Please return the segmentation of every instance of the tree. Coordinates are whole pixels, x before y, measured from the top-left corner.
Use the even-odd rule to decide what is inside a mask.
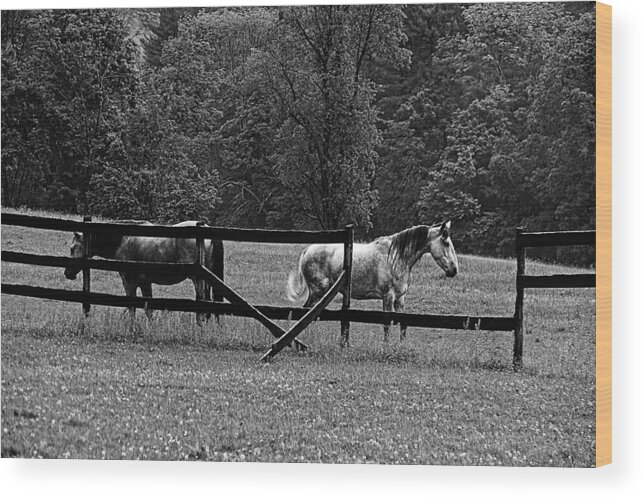
[[[218,109],[222,71],[212,54],[210,45],[197,35],[199,27],[194,18],[185,18],[180,25],[178,36],[167,42],[162,51],[160,68],[150,68],[144,79],[144,87],[123,131],[112,143],[104,170],[92,177],[90,199],[92,210],[108,216],[144,218],[157,222],[175,222],[187,219],[216,220],[216,207],[220,199],[218,193],[219,176],[217,166],[219,159],[217,131],[221,124],[222,113]]]
[[[272,209],[279,210],[272,203],[280,185],[274,173],[270,157],[274,139],[273,117],[268,102],[249,91],[245,82],[248,77],[248,62],[253,50],[264,49],[271,38],[277,16],[276,9],[253,8],[249,9],[236,8],[232,9],[216,9],[210,12],[204,12],[189,22],[185,21],[175,43],[197,44],[203,47],[202,54],[217,74],[218,92],[215,100],[220,116],[211,136],[217,152],[216,163],[220,176],[221,209],[217,213],[217,224],[255,227],[275,224],[270,215]],[[176,56],[181,57],[184,51],[180,49]]]
[[[576,16],[568,16],[565,25],[548,55],[546,64],[532,88],[533,99],[526,114],[527,134],[524,144],[530,158],[528,170],[531,184],[538,187],[534,194],[541,208],[525,217],[526,224],[548,230],[594,229],[596,222],[596,175],[595,138],[596,134],[595,57],[595,13],[583,12]],[[553,249],[545,254],[558,260],[589,264],[595,261],[595,252],[579,247]]]
[[[439,158],[428,171],[418,204],[419,212],[426,218],[456,218],[463,231],[459,238],[461,248],[471,252],[504,255],[513,252],[513,227],[526,224],[533,229],[585,228],[593,225],[593,170],[593,88],[593,13],[571,13],[564,4],[486,4],[468,6],[462,10],[466,28],[463,33],[442,39],[438,45],[433,73],[447,77],[432,79],[437,88],[450,88],[449,96],[442,98],[441,91],[426,87],[409,104],[420,111],[425,120],[435,122],[445,115],[442,101],[448,103],[444,145],[439,150]],[[581,151],[580,157],[574,158],[572,151]],[[577,176],[581,182],[570,181]]]
[[[2,177],[2,196],[4,205],[16,206],[26,203],[35,203],[40,196],[34,194],[44,182],[48,153],[47,142],[41,131],[39,123],[43,105],[40,95],[36,88],[28,82],[29,67],[27,61],[30,51],[31,38],[36,34],[27,29],[33,15],[26,11],[10,11],[2,10]]]
[[[329,228],[356,222],[359,236],[392,233],[414,224],[453,219],[458,248],[466,252],[503,255],[513,252],[513,226],[525,225],[534,230],[592,228],[595,224],[595,94],[595,15],[592,3],[548,4],[501,4],[130,10],[112,11],[2,11],[2,192],[4,204],[72,210],[90,208],[108,216],[147,218],[158,222],[200,217],[222,225]],[[538,252],[541,257],[592,262],[592,252],[563,248]]]
[[[374,148],[381,138],[376,126],[376,111],[373,105],[375,87],[362,73],[367,55],[401,64],[408,62],[408,53],[399,46],[405,37],[402,30],[402,11],[396,6],[316,6],[281,9],[274,36],[265,49],[255,51],[248,62],[246,88],[270,104],[273,123],[277,123],[274,151],[271,157],[275,173],[284,187],[280,197],[284,213],[296,213],[295,224],[313,224],[322,228],[335,228],[347,222],[353,222],[368,226],[377,197],[372,185],[377,156]]]
[[[109,132],[119,129],[137,91],[138,81],[135,65],[135,48],[117,11],[108,10],[34,11],[26,13],[3,13],[3,24],[11,19],[17,28],[10,30],[5,38],[3,29],[2,125],[3,143],[12,145],[2,152],[3,193],[10,204],[19,204],[26,200],[37,205],[72,211],[83,204],[91,175],[100,170],[103,153],[108,146]]]
[[[428,182],[428,178],[446,144],[446,129],[451,115],[457,108],[458,89],[444,64],[436,63],[437,51],[442,44],[463,32],[465,28],[461,5],[447,4],[405,5],[405,31],[408,36],[407,48],[413,52],[409,68],[398,68],[377,64],[371,71],[379,89],[376,104],[381,112],[379,126],[383,133],[383,142],[377,149],[381,159],[376,172],[375,183],[380,199],[374,218],[374,234],[386,234],[401,230],[418,223],[432,223],[437,218],[417,208],[422,186]]]

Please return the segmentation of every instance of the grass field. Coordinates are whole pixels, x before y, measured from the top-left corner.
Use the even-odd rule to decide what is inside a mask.
[[[525,304],[525,368],[517,374],[511,369],[512,333],[410,329],[406,343],[399,343],[396,327],[385,345],[381,326],[351,325],[351,346],[346,352],[339,349],[339,323],[315,323],[300,337],[312,347],[305,356],[286,349],[267,366],[257,362],[274,338],[253,320],[225,317],[220,327],[212,323],[200,329],[191,314],[157,312],[150,323],[138,312],[138,335],[130,335],[124,310],[93,306],[90,318],[83,322],[80,305],[2,295],[2,441],[2,457],[80,458],[299,462],[549,466],[593,466],[595,455],[595,290],[527,290]],[[407,301],[408,312],[512,316],[515,297],[515,262],[460,255],[460,275],[446,280],[429,255],[416,268]],[[303,246],[226,243],[226,280],[252,303],[286,305],[285,286],[287,273],[295,266]],[[67,256],[70,234],[2,226],[2,249]],[[80,290],[81,281],[65,281],[61,269],[2,264],[2,281]],[[123,294],[118,274],[92,271],[92,291]],[[156,297],[194,297],[190,281],[171,287],[155,286]],[[580,270],[527,262],[528,273],[576,272]],[[353,302],[359,308],[380,308],[381,303]]]

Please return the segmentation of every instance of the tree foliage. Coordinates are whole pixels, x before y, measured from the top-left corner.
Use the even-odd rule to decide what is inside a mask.
[[[450,218],[458,221],[460,246],[467,251],[499,255],[511,254],[513,247],[513,227],[522,225],[541,230],[555,230],[591,228],[595,225],[595,155],[594,139],[595,105],[594,84],[595,50],[594,11],[571,12],[565,4],[478,4],[462,10],[464,23],[460,32],[439,39],[432,62],[433,69],[426,85],[399,108],[404,114],[388,130],[406,130],[406,143],[414,149],[412,156],[429,160],[416,177],[422,184],[415,206],[420,219],[430,221]],[[580,254],[563,249],[555,254],[559,259]],[[582,261],[590,262],[594,256],[583,249]]]
[[[401,8],[393,6],[313,6],[281,9],[273,38],[260,50],[256,50],[248,62],[248,77],[244,80],[249,93],[258,95],[270,106],[269,115],[276,127],[271,158],[274,172],[282,187],[280,204],[296,215],[292,222],[300,224],[312,223],[322,228],[335,228],[350,221],[367,227],[378,196],[372,186],[377,156],[375,149],[380,140],[374,104],[374,85],[363,74],[366,57],[404,65],[407,54],[400,46],[404,37]]]
[[[414,224],[452,219],[459,251],[506,256],[513,252],[513,227],[523,224],[533,231],[594,228],[595,224],[595,13],[592,3],[494,3],[255,8],[53,11],[2,11],[2,193],[4,205],[27,205],[73,211],[90,211],[117,218],[137,217],[166,222],[204,217],[213,223],[238,226],[336,228],[350,222],[358,225],[358,234],[367,237],[397,231]],[[590,263],[594,255],[583,248],[541,251],[543,257]]]
[[[82,11],[62,11],[2,12],[2,23],[15,27],[7,34],[3,28],[2,51],[2,174],[4,203],[13,205],[28,203],[66,210],[74,209],[84,202],[91,175],[99,168],[101,155],[108,145],[109,131],[118,129],[137,94],[138,77],[134,65],[134,47],[116,11],[100,10]]]

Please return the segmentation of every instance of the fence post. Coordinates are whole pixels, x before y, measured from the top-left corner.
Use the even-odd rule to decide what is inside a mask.
[[[92,236],[91,231],[85,230],[83,232],[84,258],[86,260],[91,257],[91,238]],[[91,277],[89,268],[83,268],[82,272],[83,278],[83,293],[90,293],[90,283]],[[90,312],[91,304],[84,302],[82,304],[82,309],[85,316],[88,316]],[[92,217],[90,216],[83,216],[83,222],[92,222]]]
[[[197,262],[201,267],[205,267],[206,256],[205,247],[205,241],[202,235],[196,236]],[[205,282],[200,273],[197,277],[197,300],[205,300]],[[196,225],[198,227],[204,227],[206,222],[202,221],[198,221]],[[197,319],[199,323],[201,320],[202,314],[197,312]]]
[[[525,227],[517,227],[515,237],[516,237],[515,244],[517,263],[516,288],[515,321],[513,360],[513,366],[516,371],[522,367],[523,341],[523,317],[524,295],[524,289],[521,282],[520,277],[525,275],[526,257],[526,249],[523,245],[520,239],[520,235],[525,231]]]
[[[224,281],[224,246],[222,240],[211,240],[213,255],[213,273],[222,281]],[[212,287],[212,296],[213,302],[223,302],[224,298],[218,287]],[[215,314],[215,318],[220,325],[220,318],[219,314]]]
[[[352,262],[354,231],[353,225],[350,224],[345,227],[346,237],[344,244],[344,254],[343,269],[346,274],[346,280],[343,289],[343,295],[342,310],[350,310],[351,294],[352,268]],[[349,346],[349,334],[350,322],[347,318],[341,321],[341,335],[340,346],[343,348]]]

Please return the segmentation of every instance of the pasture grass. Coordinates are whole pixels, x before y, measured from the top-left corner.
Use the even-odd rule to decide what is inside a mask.
[[[343,352],[339,347],[339,324],[316,322],[300,336],[312,348],[305,355],[286,349],[267,365],[257,363],[274,339],[261,325],[250,319],[227,317],[199,328],[192,314],[157,312],[149,323],[139,311],[135,333],[128,331],[129,317],[122,309],[93,306],[89,319],[83,319],[80,305],[2,295],[2,455],[20,457],[299,462],[552,466],[593,466],[595,458],[595,290],[526,290],[524,369],[516,374],[511,368],[513,334],[504,332],[409,329],[406,342],[399,343],[397,327],[391,329],[391,340],[385,345],[381,326],[351,324],[351,347]],[[416,268],[407,301],[408,312],[512,316],[515,297],[515,261],[460,255],[460,275],[447,280],[428,255]],[[225,242],[226,280],[252,303],[286,305],[285,288],[287,273],[296,266],[302,246]],[[2,227],[2,249],[67,256],[70,234],[6,226]],[[7,263],[2,265],[2,281],[80,290],[81,281],[66,281],[61,270]],[[117,274],[92,270],[92,291],[123,294]],[[188,281],[176,286],[154,286],[155,297],[193,297],[193,285]],[[584,270],[529,262],[526,271],[537,274],[580,272]],[[354,307],[380,309],[376,301],[353,302]]]

